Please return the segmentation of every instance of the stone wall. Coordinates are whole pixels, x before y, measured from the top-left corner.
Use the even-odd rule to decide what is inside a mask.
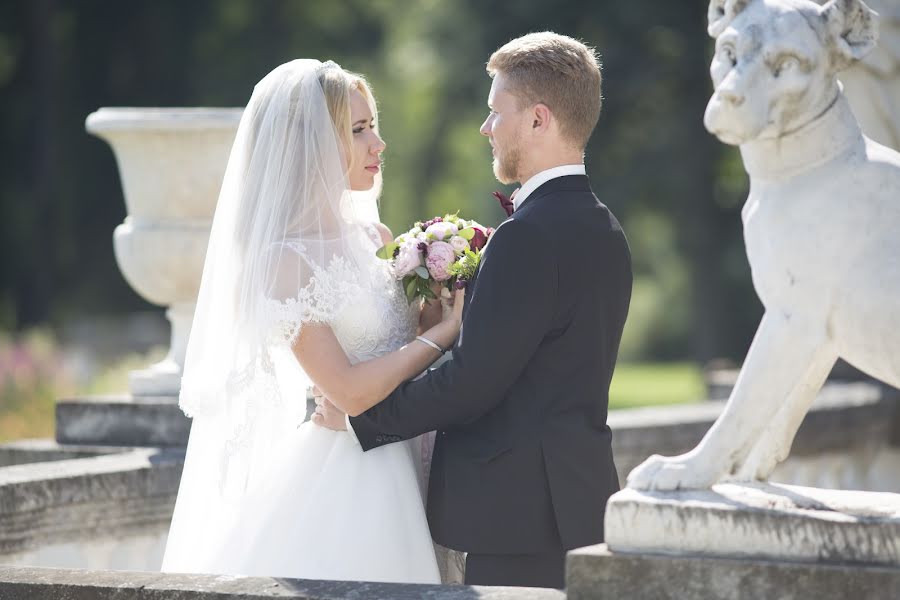
[[[900,448],[898,442],[900,427],[900,393],[892,388],[870,383],[829,383],[823,388],[797,434],[789,458],[777,468],[772,481],[819,487],[900,492]],[[674,456],[694,448],[724,408],[725,401],[712,401],[691,405],[653,407],[611,412],[608,420],[613,432],[613,452],[622,486],[629,472],[651,454]]]
[[[183,450],[165,450],[146,448],[129,449],[125,452],[109,453],[108,449],[94,452],[92,456],[73,458],[65,457],[69,450],[57,448],[46,442],[43,450],[57,461],[33,462],[0,468],[0,564],[27,564],[27,560],[37,560],[57,566],[88,566],[91,561],[91,551],[103,553],[103,548],[118,547],[117,556],[121,556],[132,540],[147,548],[146,538],[158,538],[166,533],[173,509],[184,457]],[[78,548],[83,543],[85,552],[70,553],[66,548]],[[8,457],[13,451],[7,445],[0,448]],[[61,562],[61,556],[80,561],[75,563]],[[139,552],[136,559],[147,560]]]

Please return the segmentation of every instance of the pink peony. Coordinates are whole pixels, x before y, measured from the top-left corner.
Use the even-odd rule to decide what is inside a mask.
[[[434,279],[440,282],[448,280],[451,276],[448,270],[451,264],[455,262],[456,258],[456,254],[453,247],[448,243],[440,241],[436,241],[429,246],[425,262],[429,272]]]
[[[394,273],[396,278],[400,279],[414,272],[416,268],[423,265],[422,253],[418,247],[419,243],[417,239],[413,238],[400,246],[399,250],[394,262]]]

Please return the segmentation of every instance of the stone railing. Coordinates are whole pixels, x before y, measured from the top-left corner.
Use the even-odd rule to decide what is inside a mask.
[[[81,449],[79,458],[68,458],[73,451],[46,443],[39,450],[24,443],[1,446],[0,453],[7,461],[21,451],[26,463],[0,468],[0,563],[107,568],[126,568],[138,561],[146,561],[148,548],[156,550],[150,560],[156,562],[161,555],[183,464],[183,449],[130,448],[111,453],[109,449]],[[46,460],[36,463],[34,454],[45,453]],[[118,555],[111,564],[106,562],[113,554]]]
[[[171,401],[155,402],[147,399],[147,413],[133,421],[134,402],[111,399],[62,402],[58,410],[60,443],[46,440],[25,441],[0,445],[0,489],[0,564],[20,566],[0,567],[0,598],[66,597],[46,591],[57,585],[62,589],[91,582],[99,587],[85,597],[107,597],[101,588],[115,584],[125,590],[130,583],[147,581],[160,590],[184,589],[183,598],[226,597],[212,595],[214,579],[168,579],[175,576],[146,572],[139,575],[97,572],[48,572],[23,565],[155,571],[158,567],[183,465],[183,446],[189,423]],[[830,384],[824,388],[800,430],[789,459],[777,470],[775,479],[787,483],[887,491],[900,489],[900,451],[897,447],[900,398],[895,391],[868,383]],[[614,454],[621,479],[651,453],[673,455],[693,448],[722,410],[723,402],[709,402],[692,405],[612,411],[608,420],[614,432]],[[351,588],[327,588],[329,594],[283,596],[288,597],[352,597]],[[455,588],[454,595],[432,596],[436,598],[479,597],[468,588]],[[256,597],[265,597],[266,584],[241,578],[242,585],[255,586]],[[148,447],[122,446],[127,439],[143,442]],[[111,555],[119,562],[104,563]],[[126,595],[120,598],[155,596]]]
[[[299,580],[276,578],[165,574],[141,572],[84,571],[35,568],[11,568],[0,566],[0,597],[4,600],[54,600],[65,599],[118,600],[266,600],[272,599],[317,600],[419,600],[425,598],[436,600],[563,600],[566,596],[563,591],[536,588],[483,587],[423,585]]]

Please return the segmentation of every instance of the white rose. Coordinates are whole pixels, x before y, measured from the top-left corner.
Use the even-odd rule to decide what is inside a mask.
[[[464,253],[469,247],[467,240],[459,236],[455,235],[449,241],[455,252],[460,255]]]
[[[452,223],[443,221],[441,222],[435,223],[428,227],[425,231],[426,234],[432,234],[435,240],[442,241],[454,235],[458,232],[457,226]]]

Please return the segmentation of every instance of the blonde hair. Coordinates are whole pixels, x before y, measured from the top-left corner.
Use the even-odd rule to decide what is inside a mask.
[[[350,150],[353,141],[350,104],[350,95],[353,89],[358,90],[366,99],[375,120],[374,130],[378,134],[377,108],[374,96],[368,84],[363,76],[343,69],[332,62],[327,67],[320,70],[318,78],[323,90],[330,115],[337,134],[347,155],[348,168],[352,168],[353,154]]]
[[[510,41],[492,54],[486,68],[491,78],[501,72],[509,84],[510,91],[519,98],[519,109],[539,103],[547,105],[558,120],[562,135],[577,148],[583,150],[599,118],[601,107],[601,71],[600,62],[594,49],[573,38],[551,32],[540,32],[528,34]]]

